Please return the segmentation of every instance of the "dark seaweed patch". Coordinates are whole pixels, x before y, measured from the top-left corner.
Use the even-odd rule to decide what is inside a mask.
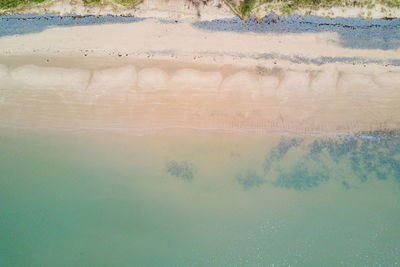
[[[265,160],[264,165],[263,163],[263,168],[265,173],[269,172],[270,168],[271,169],[273,162],[270,158],[267,157]]]
[[[324,144],[321,142],[317,140],[314,140],[312,144],[309,145],[309,153],[313,155],[318,155],[322,152],[324,148]]]
[[[165,166],[166,167],[166,171],[171,175],[181,179],[185,181],[192,181],[194,176],[194,168],[193,164],[184,161],[180,163],[176,161],[172,160],[172,161],[167,162]]]
[[[361,165],[361,161],[360,154],[358,151],[352,151],[350,157],[349,156],[350,163],[352,170],[356,176],[360,179],[361,182],[366,182],[368,178],[367,174],[364,171]]]
[[[352,170],[355,172],[359,172],[362,171],[361,166],[359,154],[355,151],[353,151],[350,156],[349,158]]]
[[[335,175],[348,175],[347,166],[351,168],[352,176],[358,178],[360,182],[365,182],[372,177],[379,180],[387,180],[393,178],[400,183],[400,139],[397,132],[391,132],[384,134],[380,132],[381,136],[366,136],[342,137],[330,139],[324,138],[314,140],[306,146],[306,155],[297,162],[291,170],[286,167],[279,171],[281,165],[281,161],[292,147],[301,146],[302,140],[282,138],[280,143],[266,156],[263,167],[266,174],[273,166],[280,173],[273,184],[277,186],[301,190],[317,186],[331,177],[331,170],[335,170]],[[354,187],[346,179],[342,179],[342,186],[348,189]],[[328,171],[328,168],[331,163],[335,163]]]
[[[257,172],[253,170],[248,170],[247,172],[237,175],[237,180],[244,190],[247,190],[255,187],[259,187],[263,184],[267,182],[266,181],[263,177],[262,179]]]
[[[322,171],[313,172],[309,170],[303,162],[298,162],[290,172],[286,173],[282,172],[274,183],[277,186],[281,187],[292,188],[298,190],[308,189],[320,185],[321,182],[329,180],[328,171],[325,169]]]
[[[331,153],[333,153],[333,147],[332,149],[333,143],[332,141],[327,139],[322,139],[324,140],[315,140],[310,144],[308,146],[309,151],[307,157],[317,162],[321,162],[321,155],[324,151],[328,151]]]
[[[341,139],[335,140],[331,139],[323,140],[314,140],[309,146],[309,155],[312,156],[318,155],[324,151],[325,149],[329,154],[335,161],[339,161],[343,157],[354,151],[358,149],[358,140],[354,138],[350,138],[348,139]]]
[[[374,141],[370,140],[368,143],[368,147],[363,149],[364,163],[365,169],[371,172],[376,174],[376,178],[380,180],[386,180],[396,172],[396,163],[399,162],[395,158],[398,153],[393,147],[396,147],[397,140],[390,138],[390,140],[378,139]],[[388,140],[391,143],[388,146]]]
[[[349,153],[353,151],[357,150],[358,145],[358,141],[355,139],[350,139],[346,140],[333,142],[332,141],[329,148],[329,152],[332,158],[337,162],[343,157],[347,155]]]
[[[392,139],[386,139],[382,140],[382,146],[384,146],[389,152],[389,153],[394,155],[396,154],[400,154],[400,138]]]
[[[281,139],[278,145],[272,149],[270,153],[267,155],[263,165],[264,172],[268,172],[270,169],[273,163],[282,159],[289,151],[292,147],[297,147],[301,145],[304,140],[305,139],[299,138],[293,138],[289,139],[285,138],[281,138]]]
[[[304,139],[298,138],[294,138],[290,139],[282,138],[275,151],[272,151],[276,153],[275,157],[276,156],[279,160],[280,159],[293,147],[297,147],[301,145]]]
[[[325,150],[329,153],[329,155],[336,163],[342,158],[347,155],[351,152],[357,149],[358,145],[358,141],[353,138],[349,139],[341,139],[335,140],[331,139],[323,140],[315,140],[309,147],[309,156],[315,160],[319,160],[318,156]]]
[[[378,179],[385,180],[390,176],[393,176],[398,182],[400,179],[400,161],[388,156],[381,156],[378,161],[379,165],[384,168],[378,168],[380,169],[376,170],[377,176]]]

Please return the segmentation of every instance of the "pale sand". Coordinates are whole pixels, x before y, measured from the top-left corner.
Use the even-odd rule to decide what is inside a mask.
[[[221,88],[224,91],[241,91],[244,93],[251,93],[257,90],[257,91],[261,89],[261,85],[256,77],[252,74],[247,71],[240,71],[236,73],[227,77],[223,82]]]
[[[41,67],[34,65],[26,65],[13,69],[10,73],[10,81],[13,86],[30,90],[41,90],[45,88],[52,90],[60,90],[83,91],[86,87],[89,81],[90,75],[89,71],[71,68],[51,68]]]
[[[151,60],[135,64],[134,60],[128,65],[104,69],[96,63],[89,68],[81,68],[69,65],[64,68],[59,67],[26,65],[9,69],[1,68],[8,80],[8,87],[1,90],[0,125],[7,127],[33,127],[73,129],[107,129],[150,130],[175,127],[238,131],[252,131],[263,133],[272,131],[348,133],[383,129],[398,129],[400,125],[400,88],[398,83],[389,83],[386,78],[381,83],[381,74],[353,73],[336,65],[328,69],[335,69],[337,73],[327,72],[325,66],[310,70],[305,65],[303,71],[284,69],[265,70],[261,74],[253,69],[232,68],[227,71],[220,67],[201,66],[197,69],[190,68],[184,63],[180,63],[181,69],[170,68],[168,63],[160,63]],[[155,77],[156,84],[151,82],[151,77]],[[399,71],[392,75],[400,75]]]
[[[106,94],[111,93],[117,90],[120,91],[127,91],[131,90],[135,87],[137,80],[137,75],[136,70],[134,66],[129,65],[119,68],[113,68],[98,70],[94,71],[87,87],[88,94],[98,96]]]
[[[196,90],[211,91],[217,91],[222,80],[222,75],[218,72],[202,72],[191,69],[185,68],[177,71],[172,75],[171,80],[171,84],[170,86],[176,90]]]
[[[190,23],[164,24],[156,20],[145,21],[126,25],[108,25],[49,29],[40,33],[0,38],[0,127],[33,127],[73,129],[107,129],[148,130],[177,127],[237,131],[254,131],[260,133],[275,131],[341,133],[400,128],[400,67],[383,64],[326,63],[321,65],[292,61],[291,57],[315,58],[324,57],[358,57],[362,60],[371,59],[383,61],[400,58],[399,50],[350,49],[341,47],[336,34],[267,34],[216,32],[208,32],[194,28]],[[273,56],[265,58],[259,56],[264,52]]]
[[[138,88],[144,90],[164,90],[168,89],[169,76],[168,75],[164,70],[157,68],[143,68],[138,74]]]

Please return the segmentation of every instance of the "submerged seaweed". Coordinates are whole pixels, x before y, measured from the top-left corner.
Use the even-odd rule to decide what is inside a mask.
[[[337,163],[341,158],[347,155],[357,149],[358,145],[358,140],[354,138],[348,139],[338,139],[314,140],[313,143],[308,146],[309,150],[309,156],[314,160],[319,161],[318,157],[322,152],[326,150],[331,158]]]
[[[293,169],[288,172],[281,172],[278,177],[274,184],[280,187],[293,188],[299,190],[307,189],[313,187],[319,186],[321,182],[329,180],[330,176],[328,174],[327,170],[314,172],[309,170],[304,162],[300,162],[295,165]]]
[[[351,168],[352,176],[358,178],[361,183],[365,182],[370,178],[382,180],[394,179],[400,183],[400,139],[396,133],[389,132],[385,135],[379,136],[368,136],[364,137],[360,136],[332,138],[323,138],[314,140],[302,148],[307,153],[294,163],[294,167],[288,167],[283,164],[284,168],[279,171],[279,175],[273,184],[280,187],[292,188],[300,190],[318,186],[321,182],[329,180],[334,175],[349,175],[346,165]],[[266,157],[263,166],[265,173],[269,172],[273,168],[279,170],[285,156],[292,147],[297,147],[301,145],[303,141],[302,139],[292,139],[282,138],[278,145],[274,147]],[[348,189],[353,187],[344,178],[341,185]],[[328,169],[331,164],[333,165]]]
[[[359,178],[361,182],[366,182],[368,178],[367,174],[365,172],[362,167],[361,163],[361,159],[360,154],[358,151],[352,151],[349,158],[351,168],[355,175]]]
[[[318,140],[314,140],[312,144],[310,145],[309,146],[309,151],[310,155],[317,156],[322,152],[325,147],[323,142],[322,142]]]
[[[193,164],[184,161],[180,163],[176,161],[172,160],[172,161],[167,162],[165,166],[166,167],[166,171],[171,175],[181,179],[185,181],[192,181],[194,177],[194,168]]]
[[[280,142],[277,147],[277,155],[276,155],[278,159],[282,158],[292,147],[297,147],[301,145],[304,140],[305,139],[299,138],[292,138],[290,139],[282,138]]]
[[[352,138],[353,139],[349,139],[341,141],[332,142],[329,148],[329,153],[333,160],[337,162],[343,157],[347,155],[351,152],[357,150],[358,145],[358,141],[357,140]]]
[[[267,182],[266,181],[263,177],[262,179],[257,172],[253,170],[246,170],[248,171],[244,173],[238,174],[236,178],[239,184],[242,186],[243,190],[247,190],[255,187],[259,187],[263,184]]]
[[[301,145],[304,140],[303,138],[293,138],[289,139],[285,138],[281,138],[280,142],[279,143],[276,147],[271,150],[271,152],[267,155],[263,165],[264,172],[268,172],[270,169],[273,163],[282,159],[289,151],[292,147],[297,147]]]

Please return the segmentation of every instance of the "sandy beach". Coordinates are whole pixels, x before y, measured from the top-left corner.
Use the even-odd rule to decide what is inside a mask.
[[[30,127],[72,129],[99,129],[154,130],[166,128],[191,128],[236,131],[254,131],[258,133],[281,131],[304,133],[351,133],[363,131],[396,130],[400,128],[400,66],[396,63],[400,58],[400,49],[359,49],[346,47],[338,34],[326,32],[316,33],[266,33],[210,31],[199,28],[191,21],[179,21],[165,22],[155,19],[147,19],[133,23],[104,25],[50,28],[37,33],[5,36],[0,39],[0,76],[2,81],[0,95],[0,119],[2,127]]]
[[[318,266],[398,266],[400,257],[400,40],[400,19],[331,18],[308,16],[278,16],[272,13],[259,22],[253,16],[246,20],[235,17],[215,0],[202,2],[209,5],[208,13],[191,8],[196,1],[164,0],[145,0],[135,11],[135,16],[56,15],[43,13],[48,5],[70,2],[56,0],[37,5],[39,15],[27,14],[0,17],[0,266]],[[93,6],[75,4],[74,8],[84,14]],[[67,6],[58,6],[59,11],[71,12]],[[108,14],[108,9],[90,12]]]

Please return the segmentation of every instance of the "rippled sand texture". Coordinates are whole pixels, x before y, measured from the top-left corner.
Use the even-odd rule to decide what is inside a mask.
[[[98,66],[84,68],[77,66],[53,67],[28,64],[10,67],[0,64],[0,122],[2,126],[23,127],[64,128],[69,129],[88,128],[157,129],[174,127],[218,129],[227,130],[248,130],[262,132],[276,131],[319,132],[350,132],[400,128],[400,73],[381,70],[364,71],[344,65],[325,65],[321,67],[303,67],[303,71],[293,68],[224,69],[224,67],[203,67],[198,69],[183,66],[171,68],[166,64],[147,62],[144,66],[138,67],[132,64],[102,68]]]

